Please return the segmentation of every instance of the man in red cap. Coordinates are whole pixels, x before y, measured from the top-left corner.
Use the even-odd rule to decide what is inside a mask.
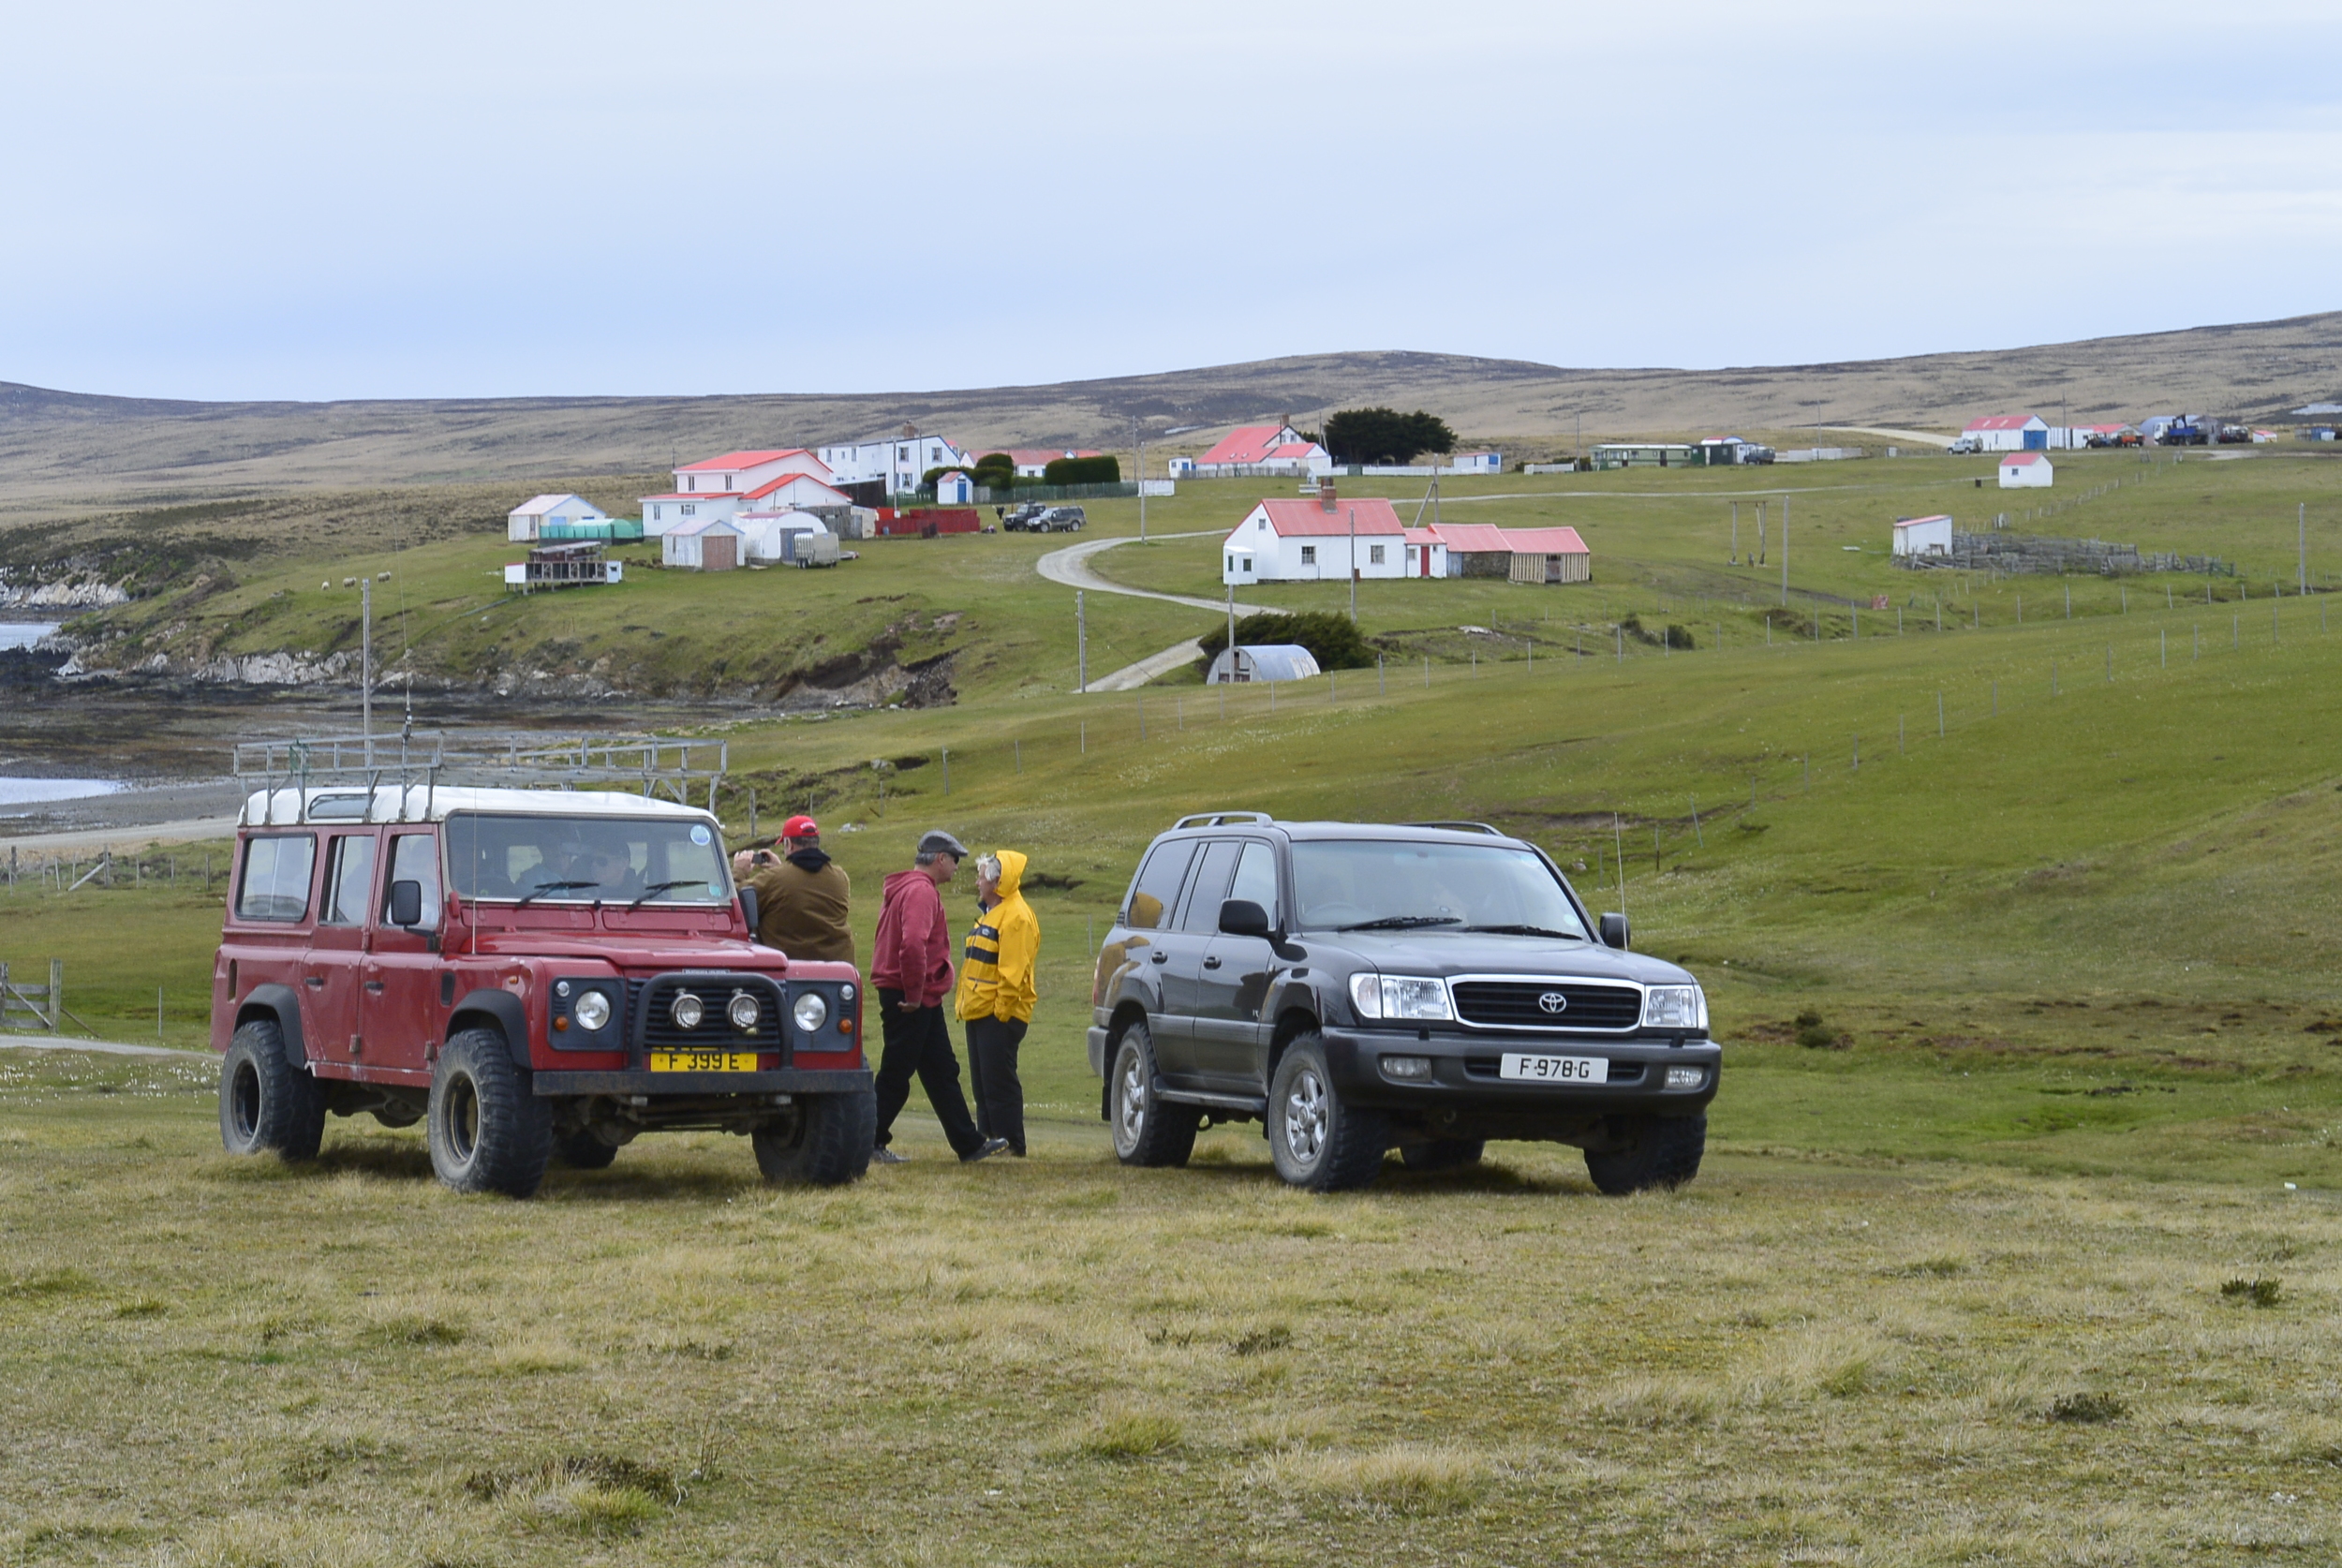
[[[855,945],[849,925],[850,883],[847,874],[820,848],[820,831],[814,818],[801,814],[788,819],[780,833],[785,857],[762,849],[734,856],[735,874],[759,895],[758,940],[796,959],[856,962]]]

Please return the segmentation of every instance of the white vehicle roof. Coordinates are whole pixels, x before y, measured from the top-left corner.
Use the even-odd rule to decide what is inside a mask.
[[[667,800],[609,791],[567,791],[437,786],[356,786],[276,789],[253,792],[244,805],[239,826],[294,825],[305,822],[438,822],[458,812],[480,812],[559,817],[646,818],[689,818],[710,822],[716,820],[705,810]]]

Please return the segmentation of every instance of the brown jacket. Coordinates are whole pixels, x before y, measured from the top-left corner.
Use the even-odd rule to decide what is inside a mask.
[[[819,849],[798,851],[777,865],[763,867],[749,882],[757,892],[760,909],[758,940],[796,959],[856,962],[854,942],[849,924],[850,882],[847,874]]]

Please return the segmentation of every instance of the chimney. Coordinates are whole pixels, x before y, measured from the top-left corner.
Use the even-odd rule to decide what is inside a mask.
[[[1337,484],[1333,477],[1326,476],[1319,481],[1319,498],[1322,510],[1328,513],[1334,512],[1337,509]]]

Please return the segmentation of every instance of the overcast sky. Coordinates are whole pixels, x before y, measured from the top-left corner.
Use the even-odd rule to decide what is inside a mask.
[[[733,0],[169,5],[16,3],[7,9],[0,208],[0,379],[123,395],[257,398],[915,390],[1070,379],[1356,348],[1441,350],[1591,366],[1779,363],[1994,347],[2296,315],[2342,305],[2342,5],[1955,5],[1157,4],[743,4]]]

